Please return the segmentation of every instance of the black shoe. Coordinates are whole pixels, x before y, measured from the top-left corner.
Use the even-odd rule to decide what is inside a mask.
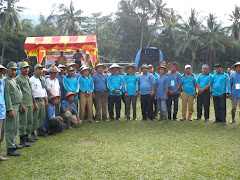
[[[214,121],[212,122],[214,123],[218,123],[218,121],[216,120]]]
[[[127,117],[127,120],[130,120],[130,117]]]
[[[24,147],[28,147],[32,146],[28,144],[25,140],[25,136],[21,136],[20,139],[20,144],[18,144]]]
[[[120,121],[122,119],[119,118],[117,118],[115,119]]]
[[[46,132],[45,134],[41,128],[40,127],[37,131],[37,136],[40,136],[45,137],[49,136]]]
[[[16,149],[9,148],[7,150],[7,155],[12,156],[19,156],[22,155],[15,150]]]
[[[178,121],[178,119],[176,118],[174,118],[173,121]]]
[[[25,141],[27,142],[29,142],[32,143],[37,141],[28,137],[30,136],[26,135],[25,136]]]
[[[33,140],[37,141],[38,139],[35,135],[35,133],[33,131],[30,136],[30,139]]]
[[[19,144],[20,145],[14,145],[16,146],[15,150],[20,149],[24,148],[23,147],[23,146]]]

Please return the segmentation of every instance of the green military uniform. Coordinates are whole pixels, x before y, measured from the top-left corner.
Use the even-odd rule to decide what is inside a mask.
[[[21,137],[27,135],[29,135],[31,130],[33,118],[33,109],[32,109],[34,98],[33,100],[32,89],[29,79],[29,78],[27,75],[26,77],[21,74],[19,74],[15,79],[17,82],[21,90],[23,95],[23,99],[22,100],[26,110],[24,111],[26,112],[20,112],[19,127],[19,136]],[[29,65],[25,62],[22,62],[19,67],[22,68],[27,66]],[[26,66],[24,66],[24,63],[26,63]]]
[[[20,88],[16,82],[15,79],[11,78],[10,76],[6,74],[3,80],[4,80],[5,84],[5,90],[4,94],[6,103],[6,108],[7,114],[5,128],[5,136],[6,144],[7,148],[12,149],[16,148],[16,136],[17,134],[19,117],[20,105],[22,102],[22,93]],[[8,112],[13,109],[15,118],[13,119],[9,118]],[[13,63],[9,65],[8,68],[12,68],[16,66],[16,63],[12,62]]]

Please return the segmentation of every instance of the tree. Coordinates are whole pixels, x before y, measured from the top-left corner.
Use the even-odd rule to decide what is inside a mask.
[[[231,31],[231,35],[233,36],[235,40],[239,40],[240,32],[240,6],[239,8],[236,4],[234,11],[232,11],[232,14],[229,14],[230,19],[229,19],[232,23],[232,24],[229,28],[228,27],[229,31]]]
[[[199,14],[195,9],[191,9],[191,13],[190,17],[188,17],[187,21],[182,20],[183,22],[183,24],[178,25],[178,27],[181,32],[181,33],[177,39],[177,40],[179,43],[180,44],[176,50],[176,55],[178,56],[181,52],[184,53],[185,53],[186,50],[190,50],[191,54],[191,58],[192,60],[191,65],[193,69],[194,66],[196,61],[197,55],[197,50],[200,45],[202,45],[204,40],[201,35],[202,33],[202,23],[203,19],[201,18],[199,18]]]
[[[19,12],[21,12],[25,9],[22,7],[16,6],[16,3],[20,1],[18,0],[3,0],[3,6],[1,9],[0,15],[2,27],[3,27],[3,38],[4,36],[3,43],[1,60],[1,64],[3,64],[4,53],[6,42],[6,35],[7,31],[9,31],[11,36],[13,35],[14,30],[15,26],[17,29],[21,29],[22,28],[21,25],[19,18]]]

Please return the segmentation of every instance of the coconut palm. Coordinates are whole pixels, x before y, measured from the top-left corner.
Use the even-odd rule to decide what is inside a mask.
[[[231,31],[231,35],[233,36],[235,40],[239,40],[240,32],[240,6],[239,8],[236,4],[234,11],[232,11],[232,14],[229,14],[230,19],[229,19],[232,23],[232,24],[229,28],[228,27],[229,31]]]

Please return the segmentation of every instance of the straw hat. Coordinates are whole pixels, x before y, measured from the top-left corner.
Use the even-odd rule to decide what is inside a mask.
[[[78,68],[78,64],[76,63],[71,63],[67,65],[69,66],[67,67],[71,66],[75,68],[76,70]]]
[[[43,68],[43,72],[47,72],[48,70],[45,68]]]
[[[61,72],[54,64],[46,71],[49,73],[54,73]]]
[[[91,69],[92,68],[86,67],[85,67],[81,69],[80,73],[82,73],[86,70],[89,70],[90,73]]]
[[[67,67],[67,66],[60,64],[58,66],[59,70],[61,67],[63,69]]]
[[[2,70],[2,73],[5,74],[8,72],[8,69],[1,65],[0,66],[0,70]]]
[[[137,72],[137,67],[134,65],[128,65],[126,66],[125,66],[123,70],[124,70],[125,73],[127,73],[129,67],[132,67],[135,74],[136,70]]]
[[[121,68],[122,67],[115,63],[113,64],[109,67],[109,71],[112,71],[113,68],[117,68],[118,70],[118,72]]]
[[[172,64],[173,65],[176,65],[177,71],[178,69],[179,71],[180,67],[179,63],[175,62],[171,62],[167,64],[167,69],[171,69]]]
[[[66,100],[70,95],[74,95],[74,99],[77,95],[77,93],[75,92],[68,92],[65,97]]]
[[[235,71],[236,66],[240,65],[240,62],[238,62],[233,65],[232,66],[232,67]]]
[[[50,102],[52,100],[55,98],[61,98],[61,96],[57,95],[52,95],[48,98]]]
[[[157,66],[155,70],[157,71],[155,72],[159,72],[161,68],[163,68],[165,72],[163,73],[167,74],[168,71],[166,67],[164,66]]]
[[[106,65],[100,63],[96,65],[95,69],[96,69],[97,71],[98,67],[102,66],[104,70],[106,67]]]
[[[142,71],[142,68],[146,68],[149,69],[149,66],[146,64],[142,64],[141,69]]]

